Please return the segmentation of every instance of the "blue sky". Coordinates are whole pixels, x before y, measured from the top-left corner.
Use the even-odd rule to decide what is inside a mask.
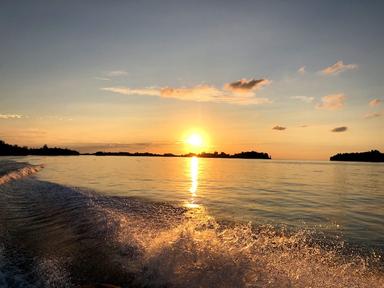
[[[2,1],[0,5],[0,116],[0,137],[10,142],[29,145],[60,144],[78,147],[94,145],[102,147],[114,143],[130,145],[130,149],[140,148],[131,145],[137,143],[149,143],[145,150],[183,150],[179,144],[185,132],[195,129],[204,131],[210,139],[206,149],[233,151],[248,149],[271,151],[279,158],[306,158],[323,159],[330,153],[341,150],[384,149],[383,137],[379,133],[383,128],[383,93],[384,41],[382,35],[384,4],[379,1],[31,1]],[[263,86],[254,86],[248,90],[231,89],[229,84],[242,80],[266,80]],[[342,95],[338,108],[324,107],[322,96]],[[341,133],[331,133],[331,129],[343,126],[349,128]],[[335,73],[322,73],[327,67],[333,67]],[[374,98],[379,100],[376,105],[368,105]],[[302,147],[293,154],[291,146]],[[271,129],[276,126],[286,127],[284,130]],[[164,88],[174,89],[166,95]]]

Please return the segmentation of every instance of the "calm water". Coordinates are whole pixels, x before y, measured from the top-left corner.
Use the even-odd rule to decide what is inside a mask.
[[[0,272],[0,286],[19,287],[74,287],[87,284],[108,283],[130,287],[383,287],[384,215],[384,164],[227,159],[116,157],[82,156],[78,157],[5,157],[0,162],[0,174],[4,175],[0,183]],[[44,164],[44,168],[30,166]]]

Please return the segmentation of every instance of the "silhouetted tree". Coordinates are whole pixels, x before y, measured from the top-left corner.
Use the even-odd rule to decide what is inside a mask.
[[[339,153],[330,157],[330,161],[346,161],[367,162],[384,162],[384,154],[377,150],[372,150],[370,151],[365,152],[349,153]]]
[[[0,141],[0,155],[3,156],[14,156],[37,155],[52,155],[50,156],[59,155],[77,155],[81,154],[77,151],[72,150],[64,148],[50,148],[46,145],[45,145],[41,148],[29,148],[26,146],[21,147],[16,145],[12,145],[8,144],[1,140]]]

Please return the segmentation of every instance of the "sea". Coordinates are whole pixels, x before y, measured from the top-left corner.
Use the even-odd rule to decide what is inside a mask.
[[[384,164],[368,163],[316,161],[292,161],[241,159],[99,156],[54,156],[0,157],[0,287],[322,287],[384,287]]]

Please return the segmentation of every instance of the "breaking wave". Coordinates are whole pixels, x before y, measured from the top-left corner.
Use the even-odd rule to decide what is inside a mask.
[[[4,184],[10,181],[16,180],[33,174],[40,171],[44,166],[42,165],[32,165],[25,163],[16,162],[10,161],[3,161],[1,162],[0,173],[0,185]]]
[[[340,239],[329,239],[320,235],[315,231],[291,229],[266,225],[257,226],[250,223],[239,223],[215,219],[202,207],[196,206],[192,209],[134,198],[103,195],[90,190],[63,186],[29,177],[23,178],[16,181],[6,181],[0,187],[0,287],[93,287],[97,284],[106,283],[124,287],[357,287],[384,287],[383,264],[380,253],[365,254],[349,250]],[[29,175],[19,169],[16,175]]]

